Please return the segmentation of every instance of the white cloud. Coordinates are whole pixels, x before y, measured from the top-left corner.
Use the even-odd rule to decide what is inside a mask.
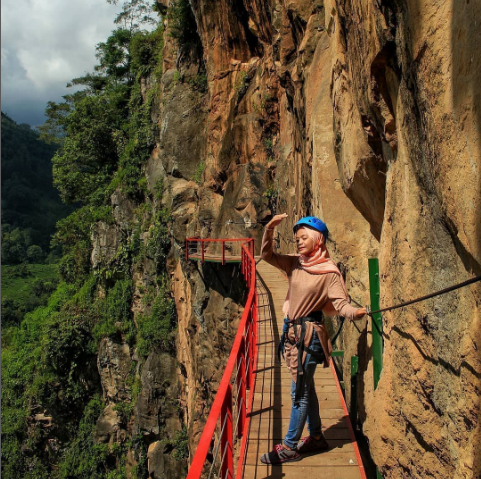
[[[80,2],[65,0],[3,0],[1,21],[2,55],[2,110],[6,110],[16,121],[32,123],[42,118],[45,105],[48,100],[59,101],[62,95],[67,94],[66,84],[72,79],[91,71],[96,63],[95,46],[100,42],[106,40],[111,31],[116,28],[113,22],[116,14],[121,7],[108,4],[105,0],[84,0]],[[35,120],[27,120],[29,108]],[[16,110],[23,117],[17,119]]]

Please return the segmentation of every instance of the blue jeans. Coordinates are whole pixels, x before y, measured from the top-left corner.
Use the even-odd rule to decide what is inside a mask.
[[[292,406],[289,427],[288,431],[284,439],[284,444],[290,448],[295,449],[301,437],[307,419],[309,435],[314,436],[318,436],[322,434],[321,421],[319,410],[319,403],[315,389],[314,376],[317,364],[316,360],[308,353],[304,363],[304,384],[302,394],[300,401],[296,404],[294,399],[295,397],[296,384],[292,379],[291,388]],[[323,352],[322,347],[315,331],[313,331],[313,336],[309,348],[317,352]]]

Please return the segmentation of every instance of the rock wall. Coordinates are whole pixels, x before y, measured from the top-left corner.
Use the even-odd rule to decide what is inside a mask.
[[[241,297],[241,282],[234,293],[225,287],[235,270],[184,264],[182,246],[186,236],[221,237],[253,236],[259,242],[262,230],[259,223],[278,211],[290,214],[279,232],[280,251],[293,252],[291,225],[306,213],[323,217],[332,232],[328,248],[344,272],[352,297],[364,304],[369,303],[367,257],[380,257],[381,304],[387,305],[428,293],[481,273],[480,79],[481,7],[476,1],[296,0],[286,1],[246,0],[209,2],[190,0],[197,33],[195,50],[180,46],[169,35],[169,20],[166,16],[164,71],[158,115],[161,136],[146,171],[150,188],[161,178],[167,186],[163,202],[172,206],[174,248],[170,267],[179,321],[178,350],[180,395],[192,453],[202,427],[202,419],[220,376],[217,369],[230,348],[220,331],[234,331]],[[384,368],[377,391],[373,391],[370,320],[347,324],[340,344],[346,353],[342,369],[349,386],[349,358],[354,354],[360,357],[359,425],[369,440],[371,455],[384,477],[440,477],[473,478],[481,475],[479,405],[481,363],[478,351],[481,332],[479,321],[480,287],[474,286],[384,315]],[[197,91],[192,80],[206,74],[207,91]]]

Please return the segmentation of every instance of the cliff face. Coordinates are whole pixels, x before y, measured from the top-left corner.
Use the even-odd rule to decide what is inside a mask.
[[[305,214],[323,217],[331,233],[328,249],[344,273],[352,297],[363,304],[369,303],[367,258],[380,257],[381,305],[389,305],[443,288],[481,272],[480,46],[481,7],[473,1],[431,2],[419,0],[391,1],[306,0],[288,1],[244,0],[208,2],[200,0],[182,0],[182,19],[166,14],[161,85],[143,85],[160,90],[151,120],[159,125],[157,144],[146,167],[147,186],[153,194],[163,185],[161,204],[168,206],[173,219],[170,234],[173,243],[168,265],[178,318],[175,358],[154,350],[137,373],[138,397],[129,425],[124,423],[115,404],[129,399],[126,380],[132,365],[128,342],[105,340],[100,345],[98,366],[107,407],[97,423],[97,442],[119,442],[126,430],[147,437],[150,477],[182,476],[181,464],[171,458],[161,439],[164,433],[187,427],[190,453],[194,451],[226,361],[243,302],[243,286],[236,267],[186,264],[183,250],[185,237],[254,237],[259,249],[262,222],[278,211],[290,214],[277,233],[281,251],[293,253],[292,225]],[[384,315],[384,368],[378,388],[373,391],[370,319],[346,325],[339,345],[346,352],[342,370],[348,387],[350,358],[357,354],[360,363],[359,424],[369,441],[371,454],[384,477],[434,477],[473,478],[481,475],[480,382],[481,377],[479,308],[480,286],[473,286]],[[94,233],[93,264],[115,254],[125,224],[138,221],[137,206],[114,194],[115,225],[100,225]],[[134,275],[134,321],[147,312],[142,292],[154,282],[155,264],[147,258]],[[167,0],[157,3],[165,14],[172,8]],[[135,454],[129,452],[128,468],[136,464]],[[146,242],[153,233],[148,230],[141,239]]]
[[[175,256],[171,268],[179,322],[178,359],[181,365],[180,390],[190,434],[191,452],[199,436],[205,399],[211,400],[210,380],[218,381],[219,372],[206,379],[205,372],[218,366],[218,345],[227,352],[218,334],[219,321],[235,317],[238,303],[232,303],[221,279],[216,279],[217,289],[204,281],[216,277],[213,272],[197,270],[183,263],[181,247],[186,236],[260,238],[262,228],[256,224],[277,211],[290,214],[286,224],[280,228],[280,251],[293,252],[291,225],[307,213],[323,217],[332,233],[329,251],[345,272],[351,296],[364,304],[369,302],[367,257],[380,257],[382,306],[432,292],[481,272],[480,80],[481,8],[476,2],[380,1],[261,1],[209,2],[190,0],[197,31],[196,47],[181,47],[166,33],[162,101],[158,113],[161,138],[147,169],[149,186],[162,177],[168,187],[163,199],[172,205]],[[360,356],[360,424],[369,441],[372,457],[385,477],[477,477],[481,474],[479,404],[481,364],[478,353],[480,286],[474,286],[384,315],[384,368],[378,389],[373,392],[370,320],[346,325],[342,340],[346,381],[351,355]],[[193,89],[196,77],[206,74],[207,91]],[[216,275],[232,274],[217,268]]]

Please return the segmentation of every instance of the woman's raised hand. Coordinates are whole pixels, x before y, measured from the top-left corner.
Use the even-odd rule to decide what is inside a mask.
[[[274,216],[271,220],[266,226],[268,228],[273,228],[280,224],[284,219],[288,217],[289,216],[285,213],[282,214]]]

